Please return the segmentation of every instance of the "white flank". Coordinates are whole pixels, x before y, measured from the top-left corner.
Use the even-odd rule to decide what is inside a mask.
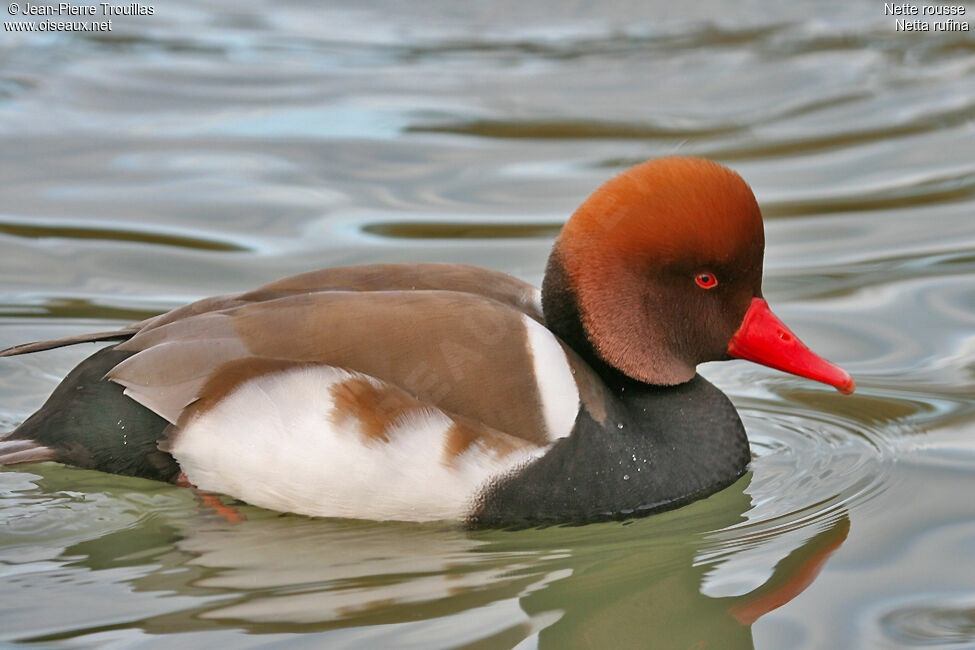
[[[194,418],[174,437],[171,452],[190,481],[201,489],[228,494],[252,504],[276,510],[316,516],[420,521],[465,518],[481,486],[542,454],[544,448],[500,456],[476,443],[448,464],[443,462],[446,433],[453,421],[436,407],[408,411],[385,430],[388,441],[366,439],[360,432],[359,422],[349,417],[340,427],[334,423],[332,389],[348,379],[366,377],[328,366],[298,368],[248,380],[211,409]],[[376,387],[384,384],[369,377]]]
[[[543,413],[550,440],[566,437],[571,433],[580,405],[579,392],[566,354],[556,337],[546,328],[527,316],[523,316],[529,347],[533,358],[534,370]]]

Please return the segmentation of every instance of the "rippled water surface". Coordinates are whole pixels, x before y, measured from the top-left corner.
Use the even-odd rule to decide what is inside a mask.
[[[767,220],[766,295],[777,311],[813,348],[852,371],[860,388],[853,397],[743,361],[705,366],[702,372],[729,394],[743,415],[755,456],[751,472],[729,489],[683,509],[631,522],[517,531],[466,532],[453,526],[308,519],[235,504],[246,520],[236,521],[184,488],[46,464],[0,469],[0,641],[43,641],[46,645],[251,646],[282,640],[311,647],[774,648],[975,647],[975,41],[974,32],[899,32],[881,2],[750,2],[456,3],[170,2],[150,16],[117,17],[109,34],[0,33],[0,345],[112,328],[206,295],[242,290],[289,274],[329,265],[392,261],[459,261],[497,268],[538,284],[554,234],[577,204],[604,179],[633,162],[676,152],[711,157],[735,168],[752,184]],[[23,421],[89,347],[1,360],[0,431]],[[975,29],[975,4],[963,18]]]

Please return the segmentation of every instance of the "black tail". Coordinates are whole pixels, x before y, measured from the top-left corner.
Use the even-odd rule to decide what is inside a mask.
[[[108,347],[97,352],[82,362],[64,378],[42,407],[15,430],[0,438],[0,464],[6,465],[53,460],[85,468],[172,482],[180,468],[170,455],[158,449],[157,442],[169,425],[167,421],[123,394],[123,387],[104,378],[108,371],[133,353]],[[57,342],[52,347],[72,344]]]

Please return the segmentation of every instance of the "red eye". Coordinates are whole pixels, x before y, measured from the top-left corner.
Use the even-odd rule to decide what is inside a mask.
[[[701,287],[705,289],[711,289],[717,286],[718,282],[716,276],[710,273],[701,273],[695,277],[695,282]]]

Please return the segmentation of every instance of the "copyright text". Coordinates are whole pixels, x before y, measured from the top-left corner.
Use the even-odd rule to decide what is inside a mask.
[[[38,20],[4,22],[4,30],[8,32],[65,32],[69,31],[88,32],[112,32],[112,17],[131,16],[155,16],[155,6],[136,2],[121,4],[102,2],[91,4],[74,4],[67,2],[37,4],[26,2],[10,2],[7,6],[7,13],[12,16],[36,18],[43,18]]]

